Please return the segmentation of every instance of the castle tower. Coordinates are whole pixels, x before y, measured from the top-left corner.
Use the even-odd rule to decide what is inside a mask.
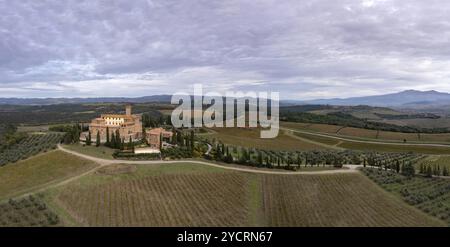
[[[126,105],[126,115],[131,116],[132,110],[130,109],[132,109],[131,105]]]

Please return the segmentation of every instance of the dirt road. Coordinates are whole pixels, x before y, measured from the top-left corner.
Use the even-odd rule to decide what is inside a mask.
[[[65,148],[58,144],[58,149],[65,152],[78,156],[85,159],[93,161],[103,166],[113,164],[167,164],[188,163],[192,163],[210,166],[224,169],[245,172],[263,174],[288,175],[309,175],[328,174],[349,173],[353,173],[357,172],[356,167],[358,166],[350,165],[344,165],[345,169],[330,170],[316,171],[273,171],[263,170],[248,168],[243,168],[231,166],[222,165],[205,161],[191,160],[182,160],[164,161],[160,160],[148,161],[142,161],[120,160],[111,160],[99,158],[79,153]]]

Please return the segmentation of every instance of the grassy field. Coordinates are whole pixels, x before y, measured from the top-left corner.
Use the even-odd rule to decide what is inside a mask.
[[[344,141],[336,146],[347,149],[358,150],[368,151],[389,152],[408,152],[428,154],[450,154],[450,147],[443,147],[423,146],[405,145],[383,144],[366,143],[347,141]]]
[[[289,122],[282,122],[284,121],[280,122],[280,126],[283,127],[287,128],[305,130],[310,131],[327,133],[334,134],[340,129],[343,127],[341,126],[336,125],[318,124],[303,123]]]
[[[421,139],[422,141],[439,142],[450,142],[450,134],[421,134]]]
[[[296,132],[294,132],[295,135],[300,137],[303,138],[328,145],[334,146],[340,143],[341,141],[337,139],[325,137],[314,135],[302,133]]]
[[[349,127],[345,127],[345,128],[340,129],[338,133],[337,134],[345,136],[353,136],[357,137],[366,138],[376,139],[378,134],[378,131],[374,130],[365,129]]]
[[[261,175],[237,172],[194,164],[185,163],[173,165],[117,165],[111,168],[102,168],[97,172],[50,191],[46,200],[51,200],[60,210],[67,211],[61,216],[72,218],[64,222],[75,221],[75,225],[94,226],[438,226],[444,223],[425,214],[401,201],[396,197],[384,191],[364,176],[360,174],[308,175],[289,176],[285,175]]]
[[[382,140],[391,141],[403,142],[405,140],[409,142],[432,142],[441,143],[450,142],[450,133],[434,134],[428,134],[406,133],[386,131],[380,131],[358,128],[338,126],[337,125],[315,124],[300,123],[286,122],[280,122],[281,127],[306,131],[317,132],[352,138],[359,139],[377,140],[382,141]]]
[[[288,151],[307,150],[312,150],[327,149],[324,147],[310,142],[304,141],[291,137],[287,135],[281,130],[277,138],[269,139],[264,139],[260,138],[260,129],[252,128],[244,129],[246,128],[215,128],[214,131],[216,132],[208,137],[210,140],[214,138],[221,141],[226,144],[237,146],[262,149],[267,150],[284,150]]]
[[[423,119],[425,118],[417,119],[403,119],[389,120],[385,119],[380,122],[382,122],[400,125],[406,125],[419,127],[426,128],[449,128],[450,126],[450,118],[444,117],[440,117],[442,118],[434,119]]]
[[[428,146],[404,145],[387,144],[367,143],[359,142],[348,140],[342,140],[330,137],[313,135],[314,134],[305,133],[293,132],[293,134],[299,137],[318,143],[320,143],[331,148],[336,148],[356,150],[367,151],[390,152],[410,152],[428,154],[433,154],[437,155],[441,154],[450,154],[450,147]],[[279,149],[284,150],[289,150],[287,149],[282,149],[286,147],[284,145]],[[259,141],[255,139],[254,142]],[[320,146],[323,148],[325,146]]]
[[[14,196],[40,187],[48,183],[58,181],[63,179],[80,173],[96,166],[94,163],[60,151],[50,151],[16,163],[0,167],[0,200]]]
[[[94,145],[89,146],[80,144],[73,144],[69,145],[64,145],[63,147],[68,149],[74,151],[99,158],[108,159],[113,159],[112,153],[113,155],[114,150],[108,147],[102,146],[97,147]]]
[[[342,140],[331,137],[323,136],[319,136],[307,133],[294,132],[295,135],[315,142],[330,146],[346,149],[366,151],[391,152],[410,152],[428,154],[433,154],[437,155],[441,154],[450,154],[450,147],[432,146],[404,145],[400,145],[381,143],[366,143],[354,141],[350,138],[347,140]],[[392,135],[389,137],[394,138],[394,136],[398,138],[403,137],[402,135],[407,135],[406,133],[386,132],[379,131],[380,135]],[[298,130],[305,130],[298,127],[299,126],[303,126],[303,124],[292,123],[286,126],[288,126],[294,130],[296,125]],[[372,139],[368,138],[364,139],[359,137],[354,140],[365,140],[369,141]],[[358,134],[363,135],[362,132],[371,131],[369,130],[356,129],[363,131]],[[340,133],[348,128],[345,128],[341,130],[338,132]],[[417,137],[417,133],[413,135]]]
[[[407,140],[405,141],[410,142],[412,141],[417,142],[423,141],[425,140],[419,139],[419,134],[415,133],[407,133],[395,132],[383,131],[379,131],[378,138],[378,139],[385,140],[397,140],[402,141]],[[431,140],[430,138],[430,141],[438,141],[436,140]]]

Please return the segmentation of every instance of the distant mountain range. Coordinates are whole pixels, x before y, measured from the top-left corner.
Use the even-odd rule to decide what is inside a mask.
[[[445,106],[450,106],[450,94],[432,90],[428,91],[407,90],[401,92],[381,95],[358,97],[344,98],[322,99],[306,101],[287,101],[290,103],[306,104],[325,105],[345,105],[349,106],[362,105],[386,107],[405,108],[437,108]]]
[[[0,98],[0,104],[21,105],[40,105],[63,104],[86,103],[117,103],[121,102],[136,103],[144,103],[148,102],[165,103],[170,102],[171,98],[171,95],[152,95],[154,96],[132,97],[109,97],[87,98]]]
[[[399,108],[412,109],[428,109],[435,108],[450,107],[450,94],[432,90],[428,91],[407,90],[401,92],[381,95],[345,98],[321,99],[305,101],[289,100],[284,100],[279,103],[283,106],[292,105],[342,105],[351,106],[362,105]],[[154,96],[132,97],[109,97],[87,98],[0,98],[0,104],[25,105],[45,105],[56,104],[79,103],[117,103],[121,102],[138,103],[153,102],[166,103],[170,102],[171,95],[152,95]]]

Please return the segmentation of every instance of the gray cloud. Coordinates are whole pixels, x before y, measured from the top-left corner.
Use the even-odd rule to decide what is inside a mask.
[[[274,1],[165,0],[129,1],[124,0],[104,1],[49,1],[12,1],[0,0],[0,97],[91,96],[138,96],[187,90],[195,83],[202,83],[208,88],[216,90],[267,90],[280,91],[282,98],[297,99],[362,95],[409,89],[431,89],[450,91],[450,16],[450,3],[443,1],[357,0]]]

